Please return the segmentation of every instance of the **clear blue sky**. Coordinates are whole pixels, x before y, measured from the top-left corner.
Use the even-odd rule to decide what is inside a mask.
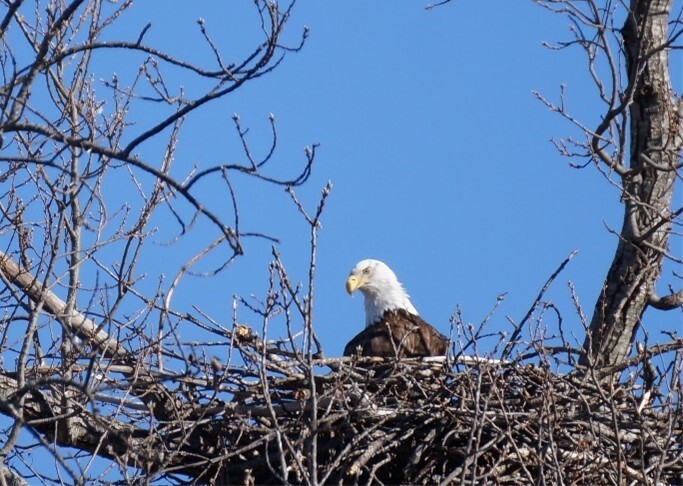
[[[574,248],[580,251],[547,295],[563,310],[567,329],[584,340],[565,284],[571,279],[589,317],[617,244],[606,228],[621,229],[619,192],[592,168],[573,170],[550,143],[550,139],[578,135],[572,126],[532,97],[534,89],[557,101],[561,84],[566,83],[566,102],[572,114],[593,128],[602,114],[581,51],[549,51],[541,43],[569,39],[568,21],[529,2],[489,1],[458,1],[428,12],[423,1],[310,1],[297,3],[285,37],[295,44],[305,24],[311,32],[303,52],[291,55],[272,73],[193,115],[184,126],[175,163],[179,174],[197,163],[201,169],[219,163],[244,161],[230,119],[237,112],[255,148],[265,153],[270,141],[268,114],[275,114],[280,141],[271,169],[274,174],[295,173],[304,161],[303,146],[320,143],[311,180],[297,192],[312,210],[326,181],[335,184],[324,215],[319,248],[314,325],[327,355],[340,355],[345,343],[363,327],[362,295],[346,296],[343,282],[356,261],[370,257],[383,260],[395,270],[424,318],[447,334],[449,317],[459,305],[466,321],[479,323],[503,292],[509,294],[490,324],[492,331],[510,328],[505,316],[520,321],[546,279]],[[239,60],[259,40],[258,21],[249,2],[174,2],[143,2],[126,17],[125,30],[139,31],[150,18],[153,24],[145,39],[179,56],[208,60],[212,57],[201,38],[196,21],[201,16],[228,60]],[[284,192],[237,178],[242,230],[264,232],[282,240],[278,248],[296,281],[306,279],[308,230]],[[246,253],[233,267],[215,279],[187,278],[174,298],[180,309],[196,305],[228,325],[232,294],[263,296],[271,243],[250,238],[244,242]],[[151,253],[157,270],[171,276],[191,253],[192,245],[185,243]],[[207,186],[196,189],[215,210],[230,209],[226,191]],[[650,322],[668,329],[679,317],[663,314]],[[242,308],[239,321],[256,324],[257,318]],[[211,241],[216,235],[194,233],[197,243]],[[140,114],[141,120],[156,116],[153,110]],[[672,75],[681,76],[679,60]],[[154,144],[142,148],[153,154]]]
[[[219,164],[245,162],[231,119],[237,112],[257,155],[266,153],[270,143],[269,113],[276,115],[279,145],[267,172],[274,175],[296,174],[304,162],[304,146],[320,143],[311,179],[296,192],[312,211],[327,180],[333,183],[320,232],[314,316],[314,326],[328,356],[340,355],[346,344],[364,325],[362,295],[347,296],[343,286],[349,271],[362,258],[380,258],[394,269],[423,317],[441,331],[448,334],[450,317],[459,305],[466,322],[479,323],[505,291],[507,297],[488,325],[491,332],[512,329],[506,317],[519,322],[548,277],[574,248],[580,251],[547,294],[563,313],[565,329],[581,345],[584,334],[571,303],[567,282],[572,281],[589,318],[618,241],[606,228],[620,231],[622,216],[618,190],[592,168],[573,170],[551,144],[549,139],[580,136],[571,125],[532,97],[533,89],[556,101],[564,82],[568,109],[589,127],[597,126],[602,112],[586,69],[587,62],[579,50],[549,51],[541,43],[570,39],[567,20],[529,2],[459,0],[432,11],[425,10],[426,1],[308,0],[296,4],[284,38],[296,45],[305,24],[311,31],[303,52],[289,55],[274,72],[195,112],[184,124],[175,158],[175,176]],[[108,39],[133,40],[150,20],[145,42],[180,58],[216,67],[195,21],[201,17],[227,62],[242,60],[263,38],[251,1],[196,2],[168,0],[161,2],[139,2],[105,35]],[[309,230],[283,190],[238,177],[233,180],[240,207],[241,231],[263,232],[281,240],[278,248],[294,282],[306,280]],[[272,244],[264,239],[244,239],[245,255],[216,278],[185,277],[172,302],[175,308],[194,313],[194,305],[227,327],[232,321],[232,295],[264,297]],[[139,285],[152,295],[162,274],[164,291],[182,264],[218,237],[215,227],[201,223],[177,244],[165,244],[179,232],[172,218],[154,220],[159,229],[145,248],[138,276],[146,275]],[[128,53],[95,58],[95,79],[110,79],[115,72],[125,86],[144,58],[132,59]],[[127,201],[139,201],[123,168],[112,174],[103,190],[111,213]],[[193,193],[230,222],[231,204],[224,185],[198,183]],[[659,330],[680,328],[680,313],[649,313],[645,322],[651,341],[665,340]],[[164,117],[157,106],[148,104],[132,109],[129,139]],[[167,80],[182,86],[188,98],[200,91],[195,81],[162,64]],[[160,163],[166,140],[162,137],[144,144],[139,152],[149,163]],[[672,77],[677,89],[683,88],[681,50],[672,53]],[[226,248],[201,263],[196,270],[214,269],[230,255]],[[259,330],[259,318],[241,306],[237,319]],[[182,340],[201,339],[189,325],[180,325]],[[676,284],[668,268],[658,287],[663,295],[669,282]],[[84,289],[91,288],[92,266],[83,270]],[[273,325],[269,338],[284,336],[284,328]],[[108,100],[109,91],[97,83],[97,94]],[[220,347],[206,350],[224,360]],[[190,215],[187,205],[177,200],[179,210]],[[150,179],[139,173],[142,184],[152,185]],[[556,332],[553,319],[547,319],[551,334]],[[680,186],[676,204],[682,204]]]

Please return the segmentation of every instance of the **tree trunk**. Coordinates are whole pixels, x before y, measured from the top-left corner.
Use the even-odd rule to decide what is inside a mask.
[[[649,303],[655,302],[654,286],[661,272],[663,259],[666,255],[672,218],[671,205],[674,184],[682,143],[681,118],[683,105],[676,97],[671,86],[669,75],[667,37],[669,16],[672,0],[631,0],[631,11],[622,31],[626,61],[628,83],[621,102],[628,106],[630,122],[630,166],[619,172],[623,186],[622,198],[625,208],[624,220],[615,256],[598,299],[584,346],[586,353],[582,363],[598,366],[612,365],[623,361],[628,355],[642,316]]]

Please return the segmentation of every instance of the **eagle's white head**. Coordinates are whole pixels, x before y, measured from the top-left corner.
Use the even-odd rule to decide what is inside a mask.
[[[410,301],[409,297],[393,271],[383,262],[371,259],[359,261],[351,271],[346,283],[346,290],[350,294],[359,289],[364,296],[366,316],[366,327],[373,325],[381,319],[385,311],[403,309],[412,314],[418,315],[417,311]]]

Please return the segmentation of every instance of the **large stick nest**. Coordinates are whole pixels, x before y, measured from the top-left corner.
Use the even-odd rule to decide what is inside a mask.
[[[343,359],[314,360],[316,367],[303,367],[296,359],[270,362],[278,370],[248,382],[238,375],[227,379],[236,385],[235,400],[226,404],[218,427],[223,440],[220,463],[221,477],[205,477],[200,480],[258,484],[326,482],[333,483],[428,484],[446,483],[495,484],[545,483],[558,484],[683,484],[683,448],[680,382],[668,383],[669,390],[644,391],[638,380],[617,384],[577,370],[561,376],[544,366],[492,362],[472,359],[464,362],[412,360],[395,361]],[[311,373],[327,366],[327,373]]]

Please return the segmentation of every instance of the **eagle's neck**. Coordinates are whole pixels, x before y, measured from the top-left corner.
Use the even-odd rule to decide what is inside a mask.
[[[411,302],[408,295],[399,283],[396,285],[390,285],[379,288],[360,288],[364,295],[365,310],[366,316],[366,328],[375,324],[381,320],[385,312],[389,311],[402,309],[414,315],[418,315],[417,311]]]

